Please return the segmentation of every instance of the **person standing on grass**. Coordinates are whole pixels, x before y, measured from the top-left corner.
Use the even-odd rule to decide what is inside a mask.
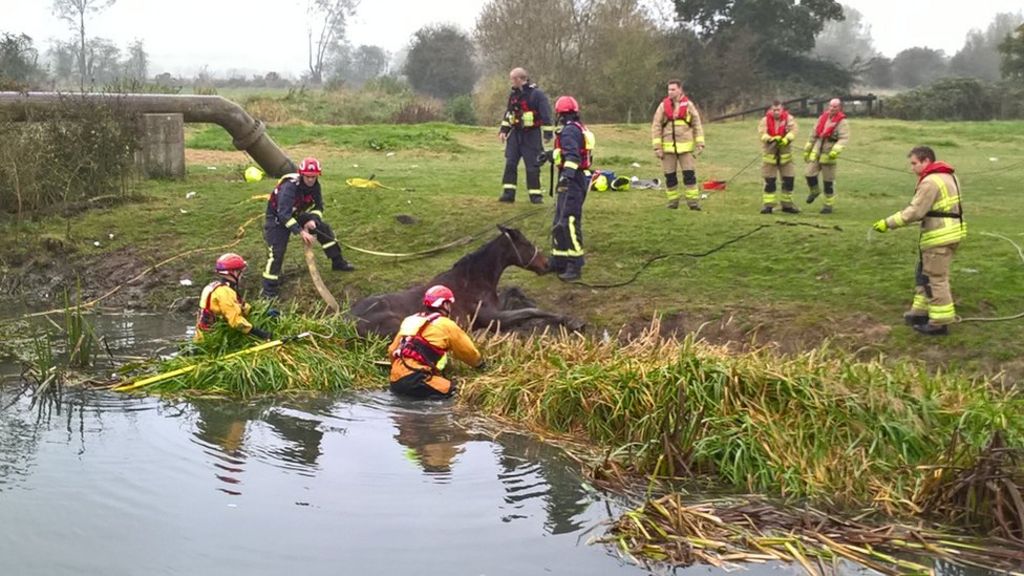
[[[795,118],[790,115],[779,100],[775,100],[759,123],[758,130],[762,144],[762,174],[764,181],[762,200],[763,204],[761,214],[772,214],[776,201],[777,178],[782,177],[781,207],[783,212],[794,214],[801,212],[794,206],[792,196],[795,180],[795,168],[792,162],[792,151],[791,144],[795,140],[798,126]]]
[[[945,162],[938,161],[932,148],[924,146],[912,148],[909,154],[911,168],[919,178],[914,195],[909,205],[901,211],[874,223],[873,229],[881,233],[920,221],[921,234],[919,242],[920,254],[917,266],[915,296],[910,310],[904,314],[904,321],[918,332],[928,335],[944,335],[948,333],[948,326],[957,319],[949,283],[949,273],[952,260],[959,243],[966,237],[967,230],[962,215],[960,187],[954,168]]]
[[[558,169],[557,197],[552,229],[553,245],[549,262],[550,269],[558,273],[558,277],[564,281],[580,280],[585,259],[583,243],[582,212],[590,181],[589,169],[591,165],[595,136],[580,122],[579,105],[574,97],[565,95],[558,98],[555,105],[558,127],[553,150],[551,154],[553,163]]]
[[[193,341],[198,342],[203,341],[203,333],[212,330],[218,322],[223,321],[233,329],[266,340],[271,340],[271,334],[254,326],[247,318],[251,311],[251,305],[243,300],[240,294],[240,280],[247,266],[246,261],[237,253],[225,253],[215,261],[215,270],[219,277],[204,288],[199,299],[200,308],[197,315],[196,330]]]
[[[281,178],[268,200],[264,230],[264,238],[268,246],[268,259],[263,272],[262,297],[273,298],[279,296],[280,274],[285,254],[291,235],[299,235],[306,245],[311,245],[315,239],[319,241],[326,256],[332,261],[332,271],[351,271],[356,269],[343,258],[341,248],[331,228],[323,219],[324,206],[319,178],[322,172],[320,163],[316,158],[308,157],[301,162],[297,174],[290,174]]]
[[[449,317],[455,296],[447,286],[437,285],[426,290],[423,300],[424,310],[404,319],[388,350],[391,362],[390,379],[390,389],[395,394],[419,399],[436,398],[450,398],[456,394],[457,382],[442,375],[451,354],[459,360],[479,369],[484,369],[485,364],[480,353],[464,330]]]
[[[542,140],[549,143],[553,136],[550,106],[547,96],[535,84],[530,82],[527,72],[522,68],[514,68],[509,75],[511,89],[505,114],[500,125],[499,138],[505,145],[505,156],[506,162],[502,181],[503,189],[499,202],[514,203],[517,189],[518,165],[521,158],[525,166],[527,189],[532,204],[541,204],[543,200],[540,179],[540,164],[538,160],[544,148]]]
[[[700,211],[700,197],[697,182],[695,156],[703,151],[705,143],[700,114],[695,104],[686,97],[681,80],[672,79],[667,83],[667,96],[655,111],[651,125],[652,143],[656,157],[661,160],[666,180],[668,208],[676,210],[679,206],[680,193],[678,187],[677,167],[682,172],[686,203],[691,210]]]
[[[818,176],[822,175],[825,198],[820,214],[832,214],[835,200],[835,180],[837,159],[847,145],[850,135],[848,122],[842,108],[841,99],[833,98],[829,103],[828,108],[819,118],[804,149],[805,161],[809,163],[806,174],[806,179],[809,191],[806,201],[810,205],[820,194]]]

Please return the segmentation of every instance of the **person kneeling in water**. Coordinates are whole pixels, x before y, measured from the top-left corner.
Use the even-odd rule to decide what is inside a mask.
[[[451,398],[456,392],[456,383],[441,374],[447,364],[449,352],[457,359],[481,370],[485,364],[480,353],[464,330],[449,318],[454,300],[453,292],[444,285],[435,285],[425,292],[423,301],[425,310],[405,318],[388,351],[391,362],[390,379],[390,388],[393,393],[416,398]]]

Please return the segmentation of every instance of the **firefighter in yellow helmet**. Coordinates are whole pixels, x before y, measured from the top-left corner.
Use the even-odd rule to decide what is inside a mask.
[[[921,234],[919,243],[920,255],[916,271],[916,289],[911,309],[903,315],[905,322],[919,332],[928,335],[944,335],[948,333],[948,325],[955,321],[956,314],[949,283],[949,271],[955,251],[967,232],[963,219],[959,182],[951,165],[937,160],[931,147],[922,146],[913,148],[909,155],[911,167],[919,179],[913,198],[908,206],[899,212],[874,223],[873,229],[881,233],[920,221]]]
[[[442,375],[451,354],[459,360],[480,369],[485,366],[481,355],[468,335],[449,317],[455,296],[450,289],[442,285],[430,287],[424,294],[424,310],[404,319],[388,350],[391,361],[390,388],[393,393],[420,399],[431,398],[450,398],[456,393],[456,383]]]
[[[202,340],[204,332],[211,330],[222,319],[232,328],[265,340],[271,340],[271,334],[256,327],[246,318],[251,311],[251,305],[245,302],[239,292],[239,285],[247,264],[242,257],[234,253],[225,253],[216,260],[215,269],[219,277],[204,288],[200,297],[200,308],[198,312],[194,341],[198,342]]]

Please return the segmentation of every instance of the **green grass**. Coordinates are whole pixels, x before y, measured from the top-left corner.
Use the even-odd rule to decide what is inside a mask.
[[[1024,206],[1020,182],[1024,169],[986,173],[1024,158],[1024,122],[922,123],[852,119],[852,142],[839,166],[837,213],[827,218],[811,210],[786,220],[842,227],[842,231],[776,225],[704,259],[671,258],[654,263],[632,285],[608,291],[590,290],[511,268],[502,283],[520,285],[544,307],[571,311],[614,333],[622,324],[643,325],[656,312],[688,329],[713,319],[704,333],[713,339],[744,338],[753,334],[796,351],[833,337],[841,346],[918,358],[931,367],[962,365],[991,373],[1004,368],[1016,376],[1024,372],[1024,323],[962,324],[946,339],[922,339],[900,324],[900,316],[912,297],[917,234],[914,230],[868,235],[870,223],[902,208],[909,201],[915,181],[911,174],[873,168],[853,160],[904,170],[906,151],[914,145],[953,141],[957,147],[937,146],[937,153],[961,171],[970,236],[957,253],[952,272],[952,286],[961,316],[1006,315],[1024,310],[1024,291],[1019,290],[1024,267],[1009,243],[979,234],[987,230],[1021,240],[1018,211]],[[441,244],[530,211],[520,174],[520,201],[510,206],[497,203],[504,158],[493,127],[389,126],[271,126],[270,133],[294,159],[314,152],[323,159],[326,217],[344,242],[381,252],[409,252]],[[0,247],[6,262],[45,262],[48,253],[38,243],[41,233],[64,236],[66,223],[71,232],[74,261],[107,263],[130,257],[145,266],[190,248],[220,246],[233,241],[237,226],[264,210],[263,202],[249,197],[269,192],[273,182],[245,183],[240,176],[248,159],[234,151],[220,128],[190,129],[189,146],[203,147],[185,182],[140,182],[143,203],[91,210],[71,219],[5,225]],[[584,279],[597,284],[625,279],[648,258],[665,252],[706,250],[759,225],[781,219],[759,215],[761,184],[756,163],[707,200],[704,213],[665,210],[662,191],[592,192],[585,205],[584,223],[588,256]],[[342,300],[408,286],[447,268],[473,245],[418,260],[394,260],[345,251],[360,270],[351,274],[327,274],[328,285]],[[598,138],[597,167],[644,178],[659,176],[660,166],[649,150],[649,127],[642,125],[593,126]],[[698,180],[727,180],[759,153],[754,120],[708,125],[708,149],[698,163]],[[179,276],[203,283],[216,253],[212,250],[172,264],[163,281],[149,290],[149,304],[158,307],[199,290],[177,286]],[[317,300],[296,245],[286,256],[287,296],[309,303]],[[254,289],[265,252],[258,219],[235,248],[250,261],[249,286]],[[529,237],[546,248],[553,201],[546,197],[545,211],[518,224]],[[374,175],[386,185],[415,191],[347,188],[345,177]],[[394,219],[405,213],[419,222],[405,226]],[[813,121],[801,118],[801,138]],[[374,150],[370,140],[387,143],[383,150]],[[804,184],[798,178],[797,196],[803,198]],[[107,287],[121,278],[106,278]],[[81,273],[96,274],[94,265]]]

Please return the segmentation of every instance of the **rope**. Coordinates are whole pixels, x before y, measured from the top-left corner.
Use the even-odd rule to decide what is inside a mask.
[[[1024,318],[1024,312],[1010,316],[998,317],[975,317],[963,318],[958,316],[956,320],[960,323],[973,322],[996,322],[1007,321]],[[1016,249],[1020,259],[1024,264],[1024,250],[1015,242],[1011,239],[1003,235],[994,233],[982,232],[982,235],[993,237],[1005,240],[1011,244]]]
[[[569,283],[593,289],[603,289],[623,287],[636,281],[642,272],[654,262],[671,257],[689,257],[697,259],[709,256],[729,246],[772,226],[772,224],[761,224],[751,230],[723,242],[703,252],[696,253],[688,252],[678,252],[661,254],[648,258],[630,278],[620,282],[605,284],[592,284],[580,281],[574,281]],[[837,226],[830,227],[816,224],[781,221],[776,221],[776,225],[796,226],[800,225],[827,230],[843,230]]]
[[[727,188],[729,183],[730,183],[745,171],[752,165],[761,158],[761,154],[759,154],[756,156],[742,168],[732,176],[725,181],[725,187]]]

